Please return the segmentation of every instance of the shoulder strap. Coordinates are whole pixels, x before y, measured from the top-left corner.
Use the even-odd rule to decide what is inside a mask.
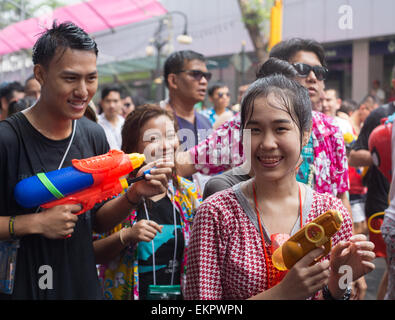
[[[24,139],[23,128],[22,124],[25,120],[25,119],[21,112],[19,112],[4,120],[4,121],[8,123],[14,131],[18,141],[18,143],[20,143],[24,150],[27,155],[34,151],[29,150],[28,144],[30,143],[26,143]],[[28,164],[32,172],[36,172],[40,171],[40,168],[35,168],[30,157],[27,157],[28,161]]]

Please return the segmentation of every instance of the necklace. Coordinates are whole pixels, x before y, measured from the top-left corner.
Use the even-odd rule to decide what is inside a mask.
[[[257,215],[258,223],[260,231],[261,239],[263,247],[266,269],[267,289],[269,289],[281,281],[287,271],[279,271],[274,268],[271,260],[267,252],[264,238],[263,231],[258,204],[256,194],[255,180],[252,184],[253,193],[255,206],[255,210]],[[299,183],[298,186],[299,196],[300,228],[304,227],[303,226],[302,217],[302,204],[301,189]]]

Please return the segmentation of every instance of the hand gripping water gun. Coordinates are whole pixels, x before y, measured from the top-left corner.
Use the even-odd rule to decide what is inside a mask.
[[[343,218],[339,211],[335,210],[328,210],[306,225],[304,227],[291,237],[281,246],[275,250],[272,256],[272,260],[273,264],[278,270],[283,271],[290,269],[294,266],[294,264],[311,251],[318,247],[322,246],[326,247],[323,253],[316,261],[327,255],[331,251],[332,243],[331,237],[339,230],[343,220]]]
[[[40,206],[44,208],[51,208],[58,205],[71,204],[81,204],[82,208],[76,215],[81,214],[92,208],[95,204],[122,193],[124,189],[128,188],[128,183],[125,176],[142,165],[145,160],[145,155],[136,153],[128,154],[118,150],[110,150],[108,153],[93,157],[79,160],[75,159],[72,160],[72,167],[63,168],[46,173],[39,173],[36,175],[20,181],[16,186],[14,190],[14,195],[18,204],[26,208],[32,208]]]

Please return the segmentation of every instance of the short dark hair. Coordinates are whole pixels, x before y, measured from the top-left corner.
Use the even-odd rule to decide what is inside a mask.
[[[289,79],[283,75],[279,74],[275,74],[262,78],[260,78],[251,84],[245,93],[241,102],[241,125],[240,132],[242,133],[245,126],[253,113],[255,100],[260,97],[266,97],[272,92],[282,103],[300,131],[301,150],[302,148],[302,143],[303,133],[309,131],[312,126],[312,107],[310,98],[307,89],[301,85],[296,81]]]
[[[8,110],[8,117],[9,117],[13,114],[21,111],[30,107],[34,104],[36,100],[32,97],[26,97],[16,101],[10,103]]]
[[[209,87],[208,91],[208,95],[211,97],[212,97],[216,90],[220,88],[227,87],[227,85],[225,83],[221,82],[217,82],[215,83]]]
[[[115,91],[113,92],[117,92],[121,95],[120,96],[122,95],[122,90],[120,86],[113,84],[114,85],[110,85],[103,88],[101,92],[101,98],[102,100],[110,94],[108,93]]]
[[[375,104],[379,103],[378,102],[378,100],[376,96],[371,94],[367,94],[361,101],[359,105],[361,105],[367,102],[368,102],[369,99],[372,99]]]
[[[334,91],[335,93],[335,97],[336,99],[340,98],[339,92],[338,89],[337,89],[333,87],[328,87],[324,89],[325,93],[327,91]]]
[[[205,57],[201,54],[191,50],[183,50],[181,51],[176,51],[169,55],[164,64],[164,78],[166,86],[168,86],[168,75],[172,73],[176,73],[181,72],[183,68],[186,61],[197,60],[204,62],[206,61]]]
[[[358,109],[359,106],[357,102],[351,99],[345,99],[347,100],[343,100],[339,109],[337,112],[343,112],[349,115]]]
[[[96,42],[82,29],[71,22],[65,22],[57,25],[56,19],[53,23],[52,28],[43,32],[33,47],[33,65],[40,64],[47,68],[58,49],[63,50],[62,55],[68,48],[77,50],[92,51],[98,56],[98,50]]]
[[[294,67],[287,61],[283,60],[273,57],[271,57],[265,62],[261,65],[256,73],[256,79],[266,77],[270,75],[277,74],[281,74],[291,79],[297,78],[298,74],[298,73]]]
[[[323,47],[320,43],[312,39],[292,38],[291,39],[282,41],[275,45],[271,50],[269,54],[270,57],[275,57],[289,62],[291,59],[297,52],[302,51],[312,52],[316,54],[322,66],[327,67],[325,56],[325,51]]]
[[[9,83],[2,87],[0,91],[0,98],[2,98],[4,97],[8,102],[13,98],[14,92],[24,92],[24,89],[21,83],[17,81],[16,81]]]

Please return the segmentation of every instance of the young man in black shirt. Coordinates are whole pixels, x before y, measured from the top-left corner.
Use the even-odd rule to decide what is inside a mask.
[[[37,209],[24,209],[17,204],[13,195],[14,186],[22,179],[34,175],[39,172],[46,172],[71,165],[71,160],[90,157],[105,153],[109,148],[103,129],[97,124],[83,117],[85,111],[89,102],[97,90],[98,80],[96,61],[98,50],[95,42],[83,30],[71,23],[58,24],[54,23],[53,27],[41,35],[33,49],[34,74],[42,88],[40,98],[35,105],[13,116],[8,120],[0,122],[0,240],[19,239],[20,245],[17,255],[14,287],[11,295],[0,294],[0,298],[11,299],[101,299],[101,293],[98,281],[92,243],[92,229],[99,233],[107,231],[123,220],[143,196],[150,196],[167,191],[167,175],[170,175],[173,164],[162,161],[146,165],[140,171],[156,166],[146,180],[133,184],[123,196],[118,197],[98,206],[93,210],[77,216],[73,214],[80,210],[80,206],[75,204],[56,206],[38,213]],[[43,275],[50,276],[43,283]],[[51,270],[50,274],[42,274],[46,270]]]

